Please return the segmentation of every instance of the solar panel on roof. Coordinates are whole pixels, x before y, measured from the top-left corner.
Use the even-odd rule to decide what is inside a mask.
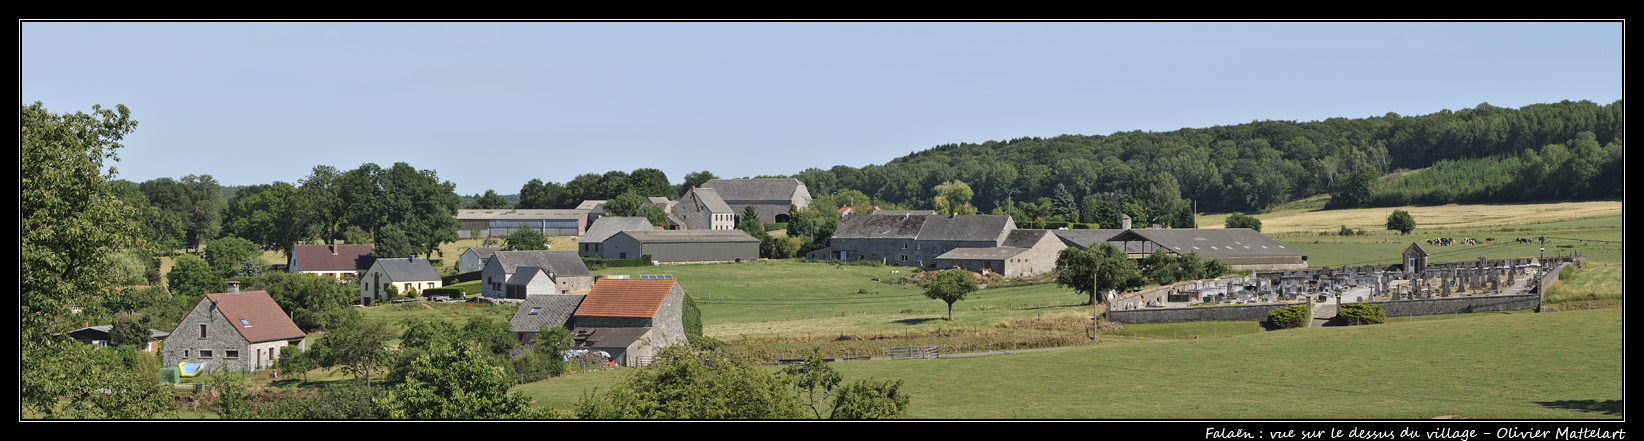
[[[673,276],[670,274],[665,274],[661,275],[641,275],[639,279],[673,279]]]

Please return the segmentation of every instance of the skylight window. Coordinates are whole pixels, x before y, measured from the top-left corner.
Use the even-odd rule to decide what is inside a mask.
[[[532,307],[532,308],[528,314],[529,315],[538,315],[540,312],[542,308],[540,307]]]
[[[242,323],[243,327],[252,327],[247,319],[242,318],[240,321]]]

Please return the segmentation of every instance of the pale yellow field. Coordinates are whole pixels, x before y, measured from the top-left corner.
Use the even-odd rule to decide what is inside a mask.
[[[1543,204],[1421,206],[1328,210],[1282,210],[1254,216],[1261,220],[1263,234],[1335,232],[1343,225],[1356,230],[1361,228],[1367,232],[1379,232],[1385,230],[1386,218],[1396,209],[1405,210],[1418,220],[1418,227],[1422,229],[1472,228],[1502,226],[1622,215],[1622,203],[1617,201],[1598,201]],[[1226,214],[1201,216],[1198,224],[1203,228],[1222,228]]]

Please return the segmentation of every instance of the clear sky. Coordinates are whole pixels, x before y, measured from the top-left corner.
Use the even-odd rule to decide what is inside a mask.
[[[21,103],[41,102],[53,113],[88,111],[93,104],[129,106],[140,126],[125,139],[116,177],[133,181],[207,173],[224,186],[296,182],[321,163],[347,171],[368,162],[433,170],[462,194],[515,193],[531,178],[563,183],[582,173],[658,168],[677,184],[689,172],[707,170],[724,178],[795,174],[807,168],[863,167],[943,144],[1071,134],[1104,135],[1122,131],[1164,131],[1271,120],[1309,121],[1456,110],[1484,103],[1512,108],[1564,100],[1610,103],[1623,97],[1623,22],[1573,22],[47,22],[19,21],[19,90]]]

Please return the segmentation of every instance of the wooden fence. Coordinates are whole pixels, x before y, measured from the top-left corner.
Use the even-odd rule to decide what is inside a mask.
[[[900,347],[882,348],[881,353],[885,358],[896,359],[919,358],[936,358],[940,356],[942,346],[916,346],[912,347]]]

